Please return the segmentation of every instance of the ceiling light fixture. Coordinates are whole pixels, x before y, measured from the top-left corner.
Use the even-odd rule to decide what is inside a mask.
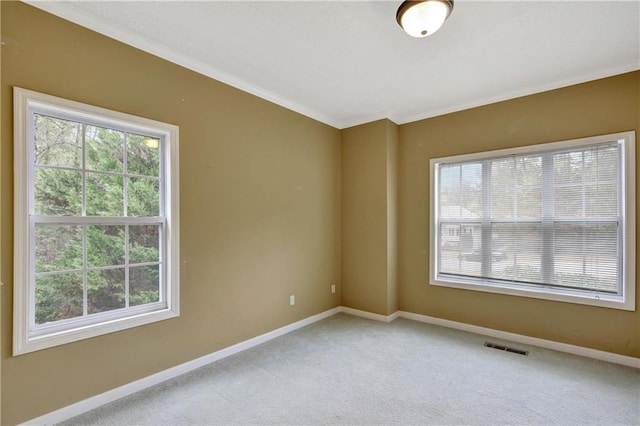
[[[454,0],[423,0],[421,1],[404,1],[400,6],[396,15],[396,19],[399,25],[412,37],[425,37],[433,34],[441,27],[450,14],[453,9]]]

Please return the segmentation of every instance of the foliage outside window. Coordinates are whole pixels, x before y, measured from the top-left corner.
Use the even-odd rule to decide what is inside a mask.
[[[17,88],[14,92],[15,110],[15,177],[15,316],[14,353],[19,354],[172,317],[178,314],[178,278],[177,127]]]
[[[431,161],[432,201],[431,232],[433,236],[430,259],[431,284],[631,310],[635,310],[635,201],[634,132],[623,133],[521,148],[435,159]]]

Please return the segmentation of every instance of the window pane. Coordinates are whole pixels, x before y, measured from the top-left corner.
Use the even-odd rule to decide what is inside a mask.
[[[57,169],[50,169],[37,167],[35,171],[34,194],[34,206],[35,214],[40,215],[60,216],[71,215],[81,215],[82,211],[82,176],[81,172]]]
[[[159,265],[152,265],[154,266],[131,267],[129,275],[129,289],[130,293],[129,298],[129,302],[130,306],[140,305],[159,301]]]
[[[482,237],[482,230],[480,224],[466,223],[448,224],[441,226],[441,238],[443,248],[440,252],[440,268],[441,272],[445,273],[478,277],[481,275],[481,265],[482,255],[480,248]]]
[[[461,187],[460,176],[460,166],[444,166],[440,167],[439,192],[440,197],[439,212],[440,217],[444,219],[457,219],[461,218],[460,208],[461,202],[460,185]]]
[[[82,269],[83,255],[82,227],[78,225],[57,225],[35,224],[35,255],[36,265],[35,269],[36,273]]]
[[[86,201],[86,214],[89,216],[123,216],[124,212],[123,203],[123,176],[94,173],[87,173],[86,180],[87,184]]]
[[[160,141],[156,138],[133,134],[129,134],[128,139],[128,174],[134,174],[148,176],[159,176],[160,163],[159,161]]]
[[[43,324],[49,322],[78,317],[83,315],[83,304],[82,273],[63,273],[58,274],[36,277],[35,284],[35,320],[36,324]]]
[[[159,180],[146,178],[128,178],[128,216],[159,216],[160,212],[159,205]]]
[[[515,157],[516,171],[516,217],[523,218],[538,218],[542,217],[542,158],[538,156],[531,157]]]
[[[159,225],[131,225],[129,228],[129,263],[159,262]]]
[[[491,160],[491,217],[496,218],[508,218],[517,217],[522,218],[531,217],[538,218],[542,216],[542,160],[540,156],[514,157]]]
[[[34,114],[35,134],[35,148],[34,152],[36,164],[62,167],[77,168],[81,168],[82,148],[82,125],[79,123],[51,117],[38,114]]]
[[[597,149],[596,157],[597,155],[597,180],[601,182],[612,181],[616,181],[618,177],[618,147],[601,147]]]
[[[94,126],[87,126],[85,135],[86,167],[93,170],[113,172],[123,172],[124,148],[124,134],[118,131]]]
[[[554,191],[554,215],[558,218],[576,218],[584,216],[583,199],[583,187],[581,186],[572,185],[570,186],[556,187]]]
[[[525,188],[519,188],[517,192],[517,199],[516,203],[517,209],[517,217],[522,218],[542,218],[542,195],[541,188],[523,187]]]
[[[601,147],[595,147],[584,151],[583,155],[584,165],[584,178],[585,182],[602,182],[615,183],[617,180],[618,151],[616,146],[605,146]]]
[[[531,223],[502,223],[492,225],[492,233],[491,278],[529,283],[543,283],[542,266],[542,257],[543,241],[541,224]]]
[[[618,232],[617,223],[560,223],[555,225],[554,235],[555,251],[554,255],[555,265],[554,284],[561,286],[597,290],[614,293],[618,292],[618,243],[617,238]]]
[[[554,170],[554,181],[556,185],[583,183],[583,154],[580,150],[576,152],[567,152],[554,154],[553,158]]]
[[[466,164],[461,167],[461,174],[460,178],[461,182],[460,187],[461,195],[460,204],[461,218],[477,218],[482,216],[482,165],[478,163],[474,163],[470,164]]]
[[[96,267],[122,265],[125,261],[125,227],[120,225],[87,225],[87,267]]]
[[[585,189],[585,199],[586,217],[617,217],[618,213],[618,184],[612,184],[589,185]]]
[[[539,156],[531,156],[515,157],[517,183],[521,186],[530,186],[539,187],[542,183],[542,157],[538,155]]]
[[[491,164],[491,215],[495,218],[510,218],[516,216],[516,206],[515,202],[516,188],[516,174],[515,163],[512,158],[493,160]]]
[[[554,159],[554,173],[555,177],[554,206],[556,216],[567,218],[590,217],[614,217],[618,215],[618,174],[617,170],[618,154],[617,147],[613,146],[596,147],[574,152],[555,154]]]
[[[87,272],[87,293],[88,313],[90,314],[125,308],[125,269],[106,269],[108,270],[93,271]]]
[[[460,236],[462,225],[459,223],[442,223],[440,229],[440,247],[442,250],[455,251],[459,251],[461,247],[460,246]]]
[[[442,166],[440,173],[440,217],[444,219],[472,219],[480,217],[482,213],[482,201],[481,197],[482,179],[482,166],[479,162],[462,165]]]

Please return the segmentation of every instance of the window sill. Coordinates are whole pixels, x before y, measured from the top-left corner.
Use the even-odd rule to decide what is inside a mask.
[[[431,279],[429,283],[430,285],[468,290],[507,295],[532,298],[600,307],[630,311],[635,311],[635,298],[633,294],[627,295],[623,297],[615,295],[595,294],[549,287],[526,286],[513,286],[506,284],[494,282],[471,282],[452,279],[448,277],[440,277],[437,279]]]
[[[80,325],[76,327],[60,331],[53,332],[36,336],[15,336],[13,348],[13,355],[15,356],[77,341],[144,325],[168,319],[174,318],[179,316],[178,310],[166,309],[158,310],[89,325]]]

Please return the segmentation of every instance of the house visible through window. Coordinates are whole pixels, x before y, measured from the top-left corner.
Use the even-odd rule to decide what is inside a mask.
[[[16,170],[16,224],[15,307],[17,315],[14,337],[14,353],[22,353],[176,316],[178,312],[178,277],[177,127],[15,88],[16,135],[15,140]]]
[[[432,193],[432,221],[431,280],[432,284],[634,310],[635,283],[635,200],[634,133],[624,133],[515,149],[431,160]]]

